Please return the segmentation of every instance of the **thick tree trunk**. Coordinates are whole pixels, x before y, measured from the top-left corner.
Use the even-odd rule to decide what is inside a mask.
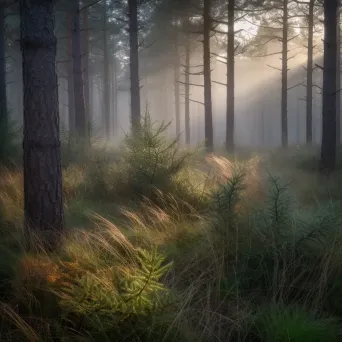
[[[84,26],[83,41],[84,52],[83,61],[84,95],[85,104],[86,118],[86,125],[87,135],[90,145],[90,120],[91,116],[90,100],[89,67],[89,13],[88,8],[85,8],[83,14],[83,22]]]
[[[68,15],[68,55],[67,72],[68,94],[68,115],[69,121],[68,119],[69,125],[69,141],[70,143],[75,133],[75,114],[74,93],[73,70],[72,47],[72,22],[71,15]]]
[[[235,13],[234,15],[235,7],[235,0],[228,0],[228,21],[227,44],[227,93],[226,102],[227,100],[226,109],[226,148],[228,152],[234,152],[234,137],[235,97],[234,93],[235,81],[235,43],[234,23]]]
[[[203,30],[204,34],[203,41],[203,54],[204,76],[204,96],[205,118],[205,145],[207,152],[213,152],[213,128],[212,109],[211,74],[211,66],[210,43],[211,25],[212,21],[211,14],[212,0],[204,0],[203,19]]]
[[[337,63],[336,70],[337,68],[336,77],[336,88],[338,92],[337,91],[336,100],[336,141],[337,145],[340,145],[341,137],[341,93],[339,90],[341,87],[341,44],[340,23],[340,15],[338,16],[337,35]]]
[[[56,70],[56,50],[57,40],[55,36],[54,1],[50,0],[20,0],[21,40],[23,75],[24,97],[24,197],[25,225],[28,231],[35,230],[36,232],[49,234],[46,241],[53,249],[58,242],[54,233],[60,232],[63,227],[62,180],[60,149],[58,100],[58,88]]]
[[[139,59],[138,55],[139,51],[138,32],[138,17],[137,13],[138,9],[137,0],[128,0],[129,10],[129,26],[130,58],[130,70],[131,92],[131,116],[132,130],[133,134],[137,134],[140,129],[141,110],[140,97],[140,90],[139,67]]]
[[[0,5],[0,125],[7,125],[7,107],[6,84],[6,65],[5,50],[6,52],[5,45],[5,10],[4,5]],[[6,129],[6,127],[3,128]]]
[[[309,6],[308,23],[308,47],[307,70],[307,80],[306,95],[307,99],[306,114],[306,142],[308,145],[312,144],[313,135],[312,128],[312,120],[313,98],[313,44],[314,22],[314,6],[315,0],[310,0]]]
[[[283,0],[283,25],[282,48],[282,78],[281,101],[281,125],[282,143],[282,147],[287,147],[288,143],[288,131],[287,114],[288,100],[287,96],[288,80],[288,0]]]
[[[82,71],[82,60],[81,45],[80,22],[80,15],[79,0],[72,0],[71,6],[72,14],[72,49],[73,71],[74,94],[75,116],[75,132],[78,138],[86,138],[86,116],[84,96],[83,78]]]
[[[323,119],[321,153],[321,170],[328,173],[334,170],[336,165],[336,98],[337,94],[336,77],[337,72],[336,68],[337,64],[337,26],[338,0],[324,0],[324,59],[323,82],[323,106],[322,111]]]
[[[187,39],[185,51],[185,70],[184,68],[185,74],[185,141],[186,145],[190,145],[190,44],[189,37],[187,37]]]
[[[110,108],[110,71],[109,52],[108,48],[109,42],[108,42],[107,7],[107,0],[103,0],[103,51],[104,55],[103,66],[103,80],[104,84],[103,95],[104,110],[103,115],[103,120],[105,131],[105,135],[107,140],[111,139],[110,138],[110,115],[111,117]]]

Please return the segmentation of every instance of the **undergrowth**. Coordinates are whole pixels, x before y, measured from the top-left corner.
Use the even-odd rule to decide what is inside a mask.
[[[280,161],[279,156],[269,155],[230,159],[215,155],[204,156],[179,148],[177,140],[170,141],[163,136],[168,126],[153,124],[148,115],[144,118],[141,134],[136,137],[128,136],[120,149],[102,148],[99,144],[73,162],[73,153],[80,153],[71,149],[63,167],[64,199],[68,228],[58,252],[29,252],[24,249],[22,228],[23,212],[22,170],[1,167],[0,202],[1,216],[0,269],[0,310],[2,319],[0,339],[4,341],[178,341],[184,342],[245,341],[289,341],[332,342],[341,340],[342,294],[342,250],[341,246],[342,198],[338,191],[324,196],[324,186],[337,179],[324,180],[317,178],[313,172],[301,167],[291,153]],[[303,177],[296,181],[295,175]]]

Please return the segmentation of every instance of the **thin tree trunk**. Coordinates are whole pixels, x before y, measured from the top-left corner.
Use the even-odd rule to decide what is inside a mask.
[[[314,22],[314,6],[315,0],[310,0],[309,6],[308,25],[308,47],[307,70],[307,80],[306,95],[307,99],[306,114],[306,142],[308,145],[312,144],[313,139],[312,122],[313,97],[313,44]]]
[[[83,14],[84,33],[83,36],[84,55],[83,62],[84,85],[84,98],[85,102],[86,120],[86,126],[87,136],[90,145],[90,119],[91,115],[90,100],[89,68],[89,12],[88,8],[85,8]]]
[[[104,74],[103,77],[104,84],[103,95],[103,100],[104,106],[103,119],[105,130],[106,139],[109,140],[110,138],[110,131],[111,133],[110,126],[110,76],[109,53],[108,47],[109,43],[108,41],[107,8],[107,0],[103,0],[103,54],[104,52],[103,69]]]
[[[185,141],[186,145],[190,145],[190,44],[189,37],[187,37],[187,39],[185,51]]]
[[[47,233],[46,242],[51,248],[57,247],[58,241],[54,233],[60,232],[63,228],[62,179],[60,148],[58,100],[58,88],[56,70],[56,52],[57,40],[55,34],[54,1],[50,0],[20,0],[21,40],[23,75],[24,99],[24,198],[25,226],[28,231],[34,230],[39,233]]]
[[[337,64],[337,26],[338,0],[324,0],[324,59],[323,82],[323,105],[322,112],[323,118],[322,133],[321,156],[321,170],[328,173],[334,170],[336,166],[336,95],[337,97],[336,76],[337,72],[336,68]]]
[[[282,48],[282,78],[281,101],[281,125],[282,143],[282,147],[286,147],[288,144],[288,135],[287,114],[288,100],[287,96],[288,80],[288,0],[283,0],[283,25]]]
[[[137,0],[128,0],[129,10],[129,21],[130,61],[130,70],[131,92],[131,116],[132,130],[133,134],[137,134],[140,129],[141,108],[140,99],[140,90],[139,67],[139,59],[138,55],[139,51],[138,32],[138,15],[137,13],[138,9]]]
[[[84,138],[86,135],[86,116],[85,105],[82,68],[81,40],[80,27],[80,15],[79,0],[72,0],[72,50],[73,70],[74,92],[75,118],[75,132],[78,138]]]
[[[118,95],[117,68],[117,60],[115,56],[114,55],[113,62],[113,135],[116,136],[117,134],[117,127],[118,119],[117,121],[118,109]]]
[[[205,118],[205,145],[207,152],[213,152],[213,130],[212,107],[211,77],[211,64],[210,45],[211,23],[212,23],[211,14],[212,0],[204,0],[203,20],[204,18],[203,27],[204,36],[203,39],[203,53],[204,75],[204,96]]]
[[[180,94],[179,87],[179,68],[178,51],[176,59],[177,58],[176,62],[174,66],[174,72],[175,92],[175,105],[176,125],[176,136],[179,137],[180,135],[180,101],[179,92]]]
[[[0,125],[7,125],[7,107],[6,84],[6,59],[5,50],[6,52],[5,45],[5,10],[4,5],[0,5]],[[3,128],[6,130],[6,127]]]
[[[228,21],[227,44],[227,93],[226,102],[227,100],[226,109],[226,148],[228,152],[234,152],[234,137],[235,97],[234,93],[235,83],[235,43],[234,45],[235,37],[234,29],[235,7],[235,0],[228,0]]]
[[[68,98],[69,130],[69,141],[70,143],[75,133],[75,111],[74,94],[73,71],[72,47],[72,20],[70,15],[68,15],[68,56],[67,71],[68,93]]]

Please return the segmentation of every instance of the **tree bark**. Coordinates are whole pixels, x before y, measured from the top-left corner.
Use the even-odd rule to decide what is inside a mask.
[[[0,5],[0,125],[7,125],[8,116],[7,109],[7,105],[6,84],[6,59],[5,50],[6,52],[5,45],[5,9],[4,5]],[[6,130],[6,127],[3,128]]]
[[[176,136],[179,137],[181,133],[180,130],[180,87],[179,83],[180,79],[180,64],[179,59],[178,42],[176,42],[175,49],[174,73],[174,89],[175,105],[175,109],[176,129]]]
[[[104,74],[103,77],[104,82],[103,97],[104,109],[103,116],[103,120],[105,131],[105,135],[107,140],[111,139],[110,138],[110,114],[111,116],[110,107],[110,76],[109,53],[108,47],[109,43],[108,41],[107,8],[107,0],[103,0],[103,54],[104,52],[103,69]]]
[[[324,59],[323,82],[323,105],[322,112],[323,118],[322,133],[321,156],[321,168],[322,172],[327,173],[334,171],[336,164],[336,112],[337,80],[336,76],[337,72],[337,34],[338,0],[324,0]]]
[[[79,0],[72,0],[71,6],[72,16],[72,49],[73,71],[74,96],[75,114],[75,132],[78,138],[86,138],[86,113],[85,108],[84,89],[83,85],[82,64],[81,42],[80,25],[80,15]]]
[[[90,99],[90,91],[89,86],[90,88],[89,77],[89,12],[88,7],[84,9],[83,16],[84,31],[83,36],[83,41],[84,53],[83,60],[84,94],[85,105],[86,117],[86,128],[87,136],[90,145],[90,120],[91,116]]]
[[[129,31],[130,53],[130,70],[131,92],[131,118],[132,130],[133,134],[137,134],[140,129],[141,110],[140,97],[140,90],[139,67],[139,59],[138,55],[139,51],[138,32],[138,9],[137,0],[128,0],[129,12]]]
[[[22,64],[23,68],[24,104],[24,138],[23,142],[24,154],[24,198],[25,226],[28,232],[32,230],[39,233],[47,233],[45,244],[54,249],[58,244],[55,234],[61,232],[63,227],[62,180],[60,149],[58,99],[58,88],[56,70],[56,52],[57,40],[55,34],[54,0],[20,0],[20,7]]]
[[[185,75],[185,141],[186,145],[190,145],[190,45],[189,36],[187,36],[187,40],[185,50],[185,69],[184,67]]]
[[[117,121],[118,111],[118,89],[117,70],[117,60],[115,55],[112,62],[113,68],[112,73],[113,83],[112,94],[113,98],[112,102],[113,108],[113,135],[116,136],[117,134]]]
[[[74,93],[73,70],[72,47],[72,22],[71,15],[68,15],[68,55],[67,72],[68,94],[68,107],[69,121],[68,119],[69,125],[69,141],[70,143],[75,133],[75,114]]]
[[[338,92],[337,91],[336,100],[336,141],[337,145],[339,145],[341,140],[341,93],[339,90],[341,87],[341,44],[340,23],[340,15],[338,15],[337,34],[337,65],[336,70],[337,68],[336,77],[336,88]]]
[[[314,6],[315,0],[310,0],[309,6],[308,23],[308,47],[307,70],[307,79],[306,96],[307,100],[306,107],[306,143],[311,146],[313,138],[312,123],[313,96],[313,44],[314,22]]]
[[[211,27],[212,21],[211,14],[212,0],[204,0],[203,17],[203,31],[204,35],[203,40],[203,54],[204,76],[204,92],[205,126],[205,146],[208,153],[213,152],[213,130],[212,107],[211,77],[211,64],[210,45],[210,41]]]
[[[282,147],[287,147],[288,143],[288,129],[287,118],[288,100],[287,96],[288,80],[288,0],[283,0],[283,25],[282,48],[282,78],[281,101],[281,125],[282,143]]]
[[[226,148],[228,152],[234,152],[234,138],[235,100],[234,87],[235,89],[235,43],[234,23],[235,15],[235,0],[228,0],[228,20],[227,43],[227,82],[226,113]]]

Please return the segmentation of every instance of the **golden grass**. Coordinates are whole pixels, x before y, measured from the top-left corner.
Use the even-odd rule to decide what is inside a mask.
[[[39,255],[25,255],[20,264],[14,286],[22,296],[32,294],[34,289],[55,288],[57,294],[59,286],[67,284],[80,275],[90,271],[105,288],[112,291],[116,290],[111,278],[113,268],[118,275],[133,271],[137,266],[137,249],[141,246],[151,248],[156,247],[160,248],[172,246],[188,237],[198,238],[198,244],[190,244],[191,250],[187,251],[177,250],[177,261],[174,270],[168,274],[165,283],[178,294],[181,300],[170,318],[168,334],[172,334],[172,328],[176,327],[186,335],[189,341],[229,340],[231,334],[244,329],[244,325],[253,312],[248,296],[244,297],[238,290],[232,288],[229,300],[221,298],[218,284],[226,277],[235,280],[234,263],[237,259],[239,236],[231,236],[230,254],[232,266],[228,270],[223,260],[227,252],[216,247],[216,238],[209,228],[206,219],[196,209],[184,201],[156,190],[159,205],[145,198],[140,203],[138,209],[121,208],[125,219],[119,227],[94,212],[91,216],[94,225],[92,230],[77,230],[69,231],[64,239],[60,254],[51,256],[43,253]],[[266,197],[265,174],[264,170],[265,158],[254,157],[244,162],[232,161],[219,156],[211,155],[205,159],[210,171],[206,174],[195,169],[192,182],[196,184],[197,195],[206,196],[223,184],[236,172],[243,171],[245,189],[242,195],[247,201],[242,202],[240,212],[249,213],[251,208],[250,203],[263,202]],[[4,210],[4,217],[9,221],[17,220],[16,224],[20,225],[23,216],[22,173],[5,171],[0,189],[0,202]],[[287,273],[295,268],[296,260],[290,259],[283,269],[272,269],[274,297],[287,298],[286,288],[291,288],[299,278],[305,277],[305,273],[296,275],[298,279],[289,280]],[[332,249],[323,256],[318,268],[323,271],[310,295],[316,292],[317,308],[323,298],[330,272],[334,271],[337,250]],[[84,180],[84,169],[77,167],[71,167],[64,171],[64,189],[67,199],[79,196],[77,190]],[[16,323],[18,329],[22,330],[29,341],[38,341],[35,331],[8,307],[8,314]],[[184,175],[185,179],[191,179],[190,174]],[[259,232],[251,232],[250,238]],[[184,215],[184,205],[188,209]]]

